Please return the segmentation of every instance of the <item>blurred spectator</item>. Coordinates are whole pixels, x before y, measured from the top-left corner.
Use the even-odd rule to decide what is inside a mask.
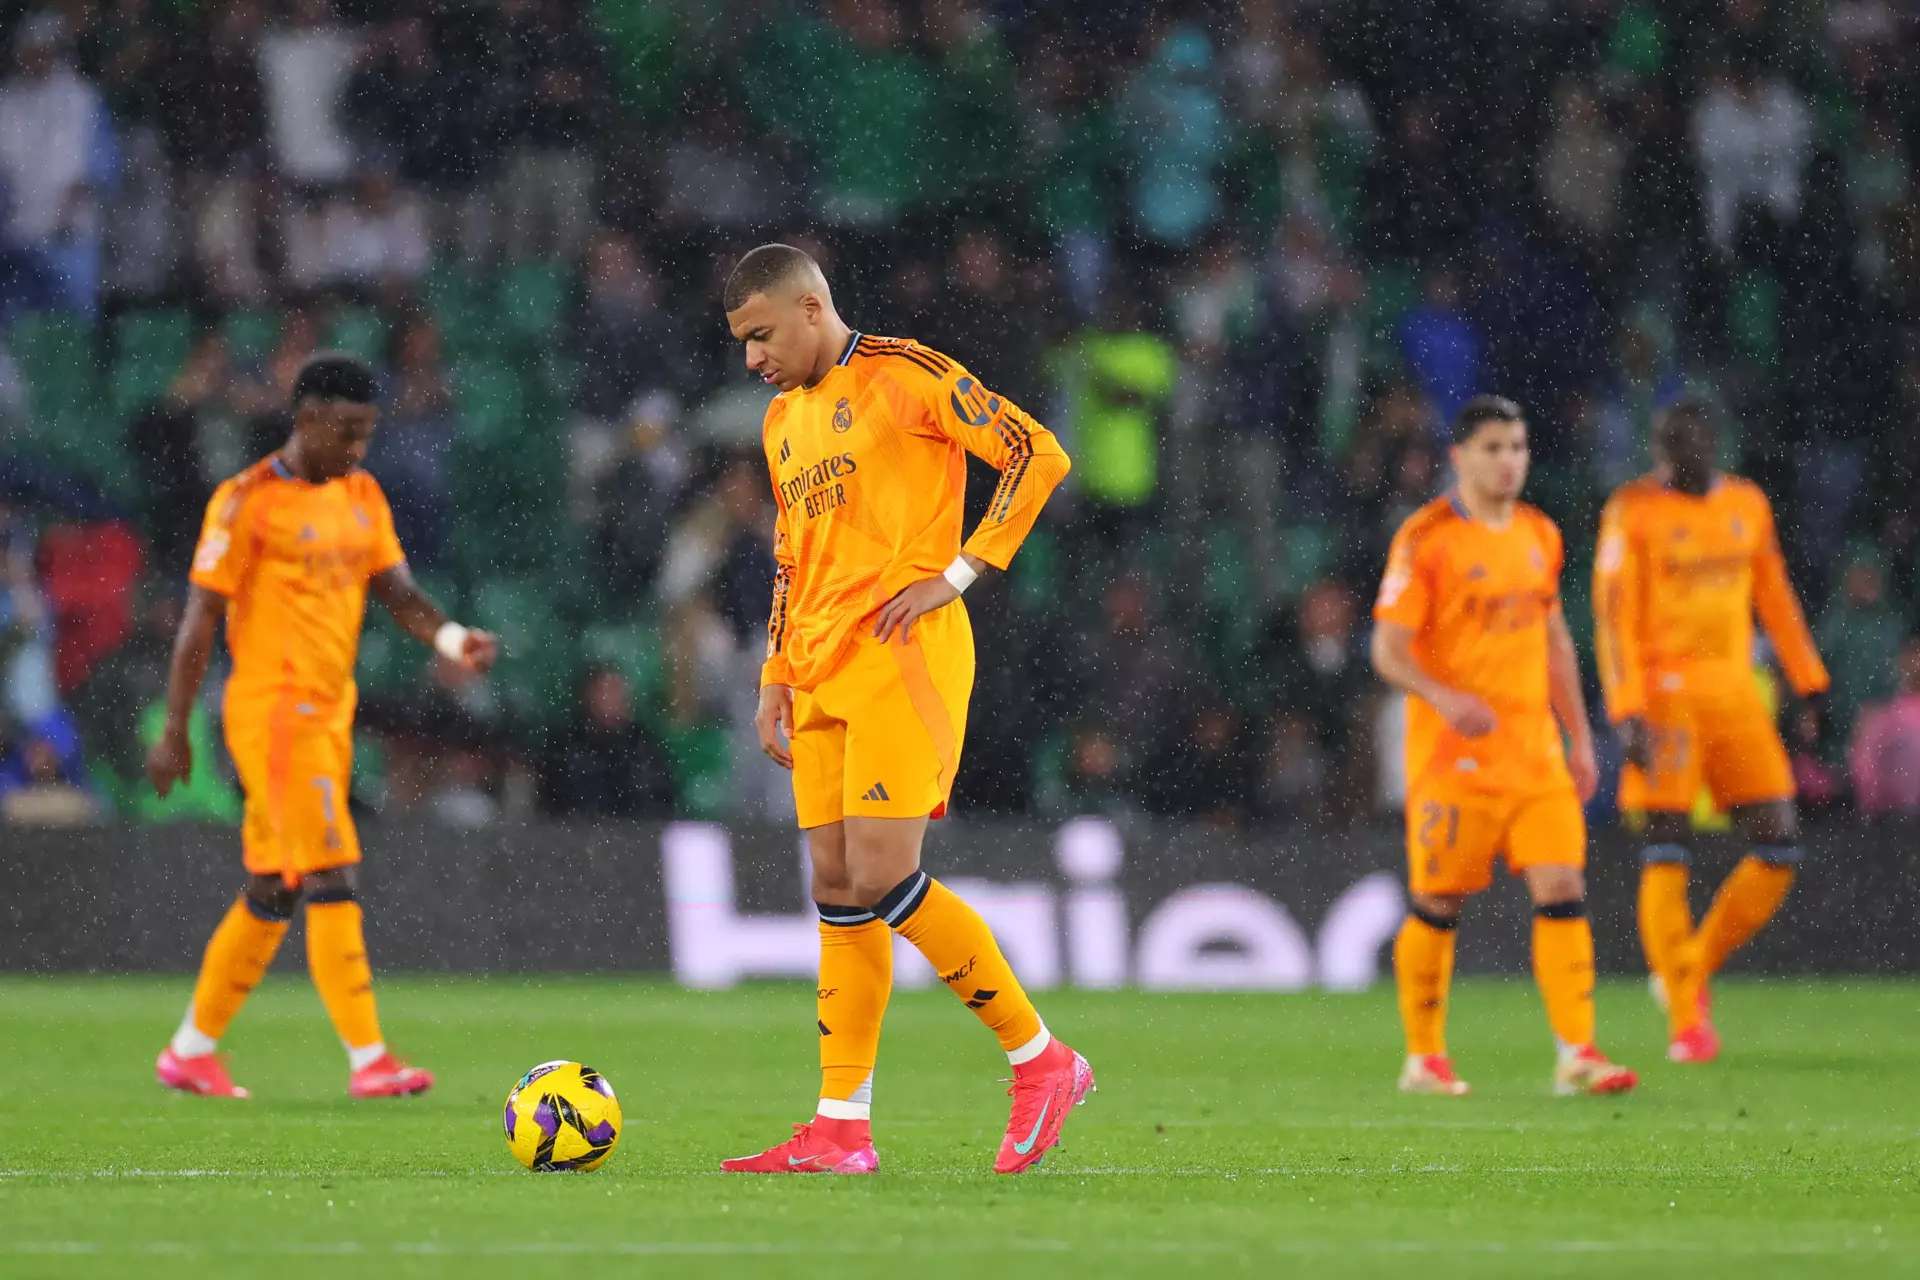
[[[753,228],[778,224],[793,208],[795,192],[788,172],[761,148],[750,144],[749,124],[717,85],[687,104],[686,124],[665,146],[659,165],[659,185],[654,200],[660,219],[668,225],[744,233]]]
[[[131,527],[119,519],[53,524],[43,533],[38,551],[39,578],[55,627],[55,670],[58,687],[64,696],[79,688],[100,661],[121,645],[132,631],[134,589],[146,562],[146,549]]]
[[[432,571],[441,565],[446,549],[451,511],[450,455],[461,432],[456,406],[441,359],[439,330],[429,317],[418,313],[404,316],[392,331],[380,424],[369,450],[367,465],[387,495],[401,544],[415,568]]]
[[[1739,210],[1750,203],[1763,209],[1781,224],[1791,223],[1799,217],[1803,179],[1812,141],[1813,119],[1802,97],[1783,77],[1745,62],[1710,73],[1707,87],[1695,104],[1690,131],[1704,185],[1703,208],[1707,238],[1721,254],[1732,254]]]
[[[1257,772],[1252,797],[1254,809],[1262,819],[1286,822],[1299,822],[1319,817],[1330,779],[1329,759],[1316,728],[1306,716],[1293,712],[1280,712],[1274,719],[1263,750],[1253,757]]]
[[[103,210],[103,291],[119,303],[149,303],[160,298],[174,286],[176,263],[180,256],[180,213],[174,180],[157,131],[142,127],[127,136],[120,180]]]
[[[1651,469],[1651,426],[1655,413],[1678,401],[1688,388],[1671,355],[1672,329],[1651,308],[1637,308],[1620,328],[1614,341],[1611,367],[1604,376],[1596,398],[1590,457],[1596,485],[1608,491]]]
[[[502,203],[506,214],[506,252],[515,260],[541,256],[573,260],[579,256],[593,220],[595,174],[591,146],[597,122],[599,60],[597,47],[569,6],[554,0],[504,0],[500,3],[502,59],[500,91],[505,103],[503,129],[492,145],[505,144],[508,154]]]
[[[53,715],[58,709],[51,613],[34,577],[34,535],[22,513],[0,502],[0,723],[35,724]]]
[[[94,763],[120,787],[144,791],[144,756],[151,739],[146,734],[150,711],[164,711],[174,639],[182,613],[182,587],[150,578],[136,607],[134,628],[127,640],[97,665],[71,700],[72,713]],[[196,753],[195,760],[211,778],[218,779],[221,753]],[[185,565],[177,571],[184,578]]]
[[[427,678],[392,698],[368,698],[358,720],[366,729],[381,734],[388,747],[387,801],[384,811],[391,814],[421,813],[447,826],[469,829],[488,825],[500,815],[500,804],[494,793],[503,774],[503,755],[506,741],[502,707],[492,681],[436,654],[428,661]]]
[[[233,391],[227,340],[221,330],[207,329],[197,335],[165,395],[142,409],[131,424],[127,439],[140,498],[140,514],[156,568],[162,573],[184,575],[215,483],[206,458],[205,439],[219,429],[212,420],[233,414]]]
[[[79,736],[66,714],[57,713],[17,731],[10,751],[0,761],[0,817],[15,825],[66,826],[89,824],[104,816],[99,802],[89,789]]]
[[[1905,624],[1886,599],[1885,564],[1875,547],[1856,544],[1845,559],[1837,591],[1820,614],[1815,630],[1819,650],[1833,678],[1829,698],[1829,741],[1837,748],[1849,741],[1862,706],[1888,697],[1894,690]]]
[[[318,284],[353,286],[365,291],[398,298],[425,271],[431,250],[427,210],[416,195],[399,187],[392,169],[372,165],[356,175],[350,191],[336,196],[327,203],[322,218]]]
[[[103,101],[94,85],[77,73],[70,59],[65,21],[53,12],[36,12],[20,20],[13,36],[15,73],[0,84],[0,176],[7,194],[6,240],[32,275],[23,288],[29,304],[55,305],[89,314],[97,307],[101,285],[100,192],[113,178],[113,140]]]
[[[772,595],[771,502],[761,458],[744,450],[717,457],[712,465],[711,497],[686,509],[668,537],[655,588],[668,613],[665,625],[670,670],[669,710],[678,724],[693,724],[715,719],[736,725],[750,724],[753,709],[746,693],[757,695],[758,678],[747,679],[763,660],[766,613]]]
[[[1029,361],[1032,345],[1026,339],[1026,315],[1005,262],[1006,250],[999,237],[988,229],[964,230],[956,239],[947,269],[947,289],[933,318],[938,328],[925,340],[967,366],[977,378],[1024,406],[1035,406]]]
[[[1099,628],[1074,645],[1081,665],[1076,696],[1088,725],[1104,730],[1120,754],[1119,769],[1130,782],[1138,782],[1140,766],[1174,733],[1179,710],[1197,691],[1199,683],[1190,663],[1189,646],[1172,630],[1154,617],[1154,604],[1145,582],[1135,575],[1119,578],[1107,590]]]
[[[340,181],[348,176],[356,157],[343,124],[342,104],[347,80],[362,52],[358,35],[336,22],[330,0],[290,0],[285,20],[268,29],[258,42],[260,77],[265,89],[267,134],[273,160],[280,174],[299,185],[322,186]]]
[[[1438,98],[1430,95],[1411,98],[1401,107],[1388,145],[1370,174],[1372,188],[1365,203],[1372,245],[1382,252],[1423,261],[1463,247],[1473,214]]]
[[[1850,748],[1849,760],[1856,805],[1867,816],[1907,815],[1920,817],[1920,635],[1910,636],[1900,653],[1898,690],[1889,700],[1866,706],[1860,715]]]
[[[1109,546],[1119,547],[1138,530],[1158,496],[1160,439],[1179,364],[1170,343],[1147,329],[1131,288],[1116,281],[1107,294],[1101,325],[1085,327],[1052,356],[1053,372],[1068,403],[1062,433],[1075,465],[1074,478]]]
[[[1626,162],[1626,150],[1606,125],[1598,103],[1587,86],[1570,82],[1555,94],[1554,127],[1538,164],[1541,193],[1548,210],[1569,238],[1597,250],[1605,250],[1618,228],[1623,175]]]
[[[1180,248],[1194,243],[1222,208],[1217,175],[1229,144],[1229,121],[1214,82],[1214,49],[1212,39],[1196,25],[1180,23],[1169,28],[1142,69],[1135,74],[1122,99],[1123,135],[1130,150],[1131,202],[1134,222],[1145,238],[1162,245]]]
[[[1240,825],[1250,813],[1256,755],[1243,740],[1239,719],[1230,708],[1216,701],[1204,702],[1192,714],[1183,733],[1171,736],[1147,762],[1141,777],[1148,805],[1156,814],[1225,826]]]
[[[217,184],[245,180],[244,165],[257,158],[265,139],[267,104],[258,44],[263,22],[261,6],[253,0],[231,0],[204,7],[183,37],[174,42],[159,73],[158,119],[173,159],[187,169],[202,190]]]
[[[1402,321],[1399,336],[1403,358],[1414,373],[1442,421],[1450,422],[1467,399],[1483,390],[1481,367],[1482,341],[1472,321],[1462,312],[1457,280],[1452,271],[1441,267],[1426,274],[1424,303],[1410,310]]]
[[[429,22],[419,14],[401,14],[371,35],[367,52],[345,91],[345,110],[355,126],[360,152],[392,165],[403,182],[428,188],[444,197],[457,197],[471,191],[491,162],[489,156],[495,109],[493,87],[472,69],[444,56]]]
[[[675,392],[685,386],[688,355],[683,337],[684,328],[662,305],[663,283],[654,265],[641,256],[632,238],[621,231],[602,231],[592,239],[586,258],[577,334],[583,368],[575,396],[575,407],[583,417],[574,427],[570,444],[576,479],[589,487],[619,454],[621,432],[636,403],[650,394]]]
[[[1038,808],[1043,816],[1062,818],[1091,813],[1126,823],[1137,815],[1139,806],[1125,767],[1125,757],[1111,730],[1088,726],[1077,730],[1067,742],[1065,764],[1058,785],[1040,794]]]
[[[602,472],[591,493],[590,508],[585,522],[594,533],[600,576],[610,601],[637,601],[650,596],[670,525],[691,471],[688,450],[675,432],[676,409],[669,395],[655,393],[641,398],[622,428],[615,460]]]
[[[582,682],[573,726],[556,737],[541,774],[542,808],[557,816],[608,818],[656,818],[672,816],[674,801],[673,771],[662,747],[636,717],[632,690],[624,675],[605,666],[589,669]]]
[[[1094,316],[1106,289],[1113,217],[1108,193],[1122,164],[1120,125],[1110,102],[1098,92],[1092,67],[1053,45],[1037,51],[1029,78],[1032,90],[1025,126],[1024,149],[1036,174],[1036,215],[1051,238],[1058,256],[1060,282],[1077,320]]]

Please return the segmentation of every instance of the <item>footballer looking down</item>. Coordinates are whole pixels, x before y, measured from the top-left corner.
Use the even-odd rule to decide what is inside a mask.
[[[878,1165],[870,1129],[872,1084],[881,1024],[891,987],[893,933],[914,944],[958,997],[993,1031],[1014,1068],[1012,1115],[994,1169],[1012,1174],[1034,1165],[1058,1140],[1066,1115],[1094,1086],[1088,1061],[1050,1034],[980,915],[920,867],[927,821],[944,815],[961,755],[975,662],[972,632],[960,595],[984,570],[1005,568],[1070,465],[1055,436],[950,358],[911,341],[856,333],[838,315],[820,267],[798,248],[770,243],[745,254],[726,283],[723,309],[749,369],[779,391],[765,414],[763,443],[777,505],[775,582],[757,723],[762,749],[793,774],[798,821],[806,833],[822,945],[816,1007],[822,1080],[815,1118],[767,1152],[722,1163],[732,1172],[872,1172]],[[968,452],[998,468],[1001,478],[979,527],[962,543],[962,513]]]

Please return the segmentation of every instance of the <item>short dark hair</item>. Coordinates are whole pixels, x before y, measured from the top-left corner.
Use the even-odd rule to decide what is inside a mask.
[[[768,292],[776,286],[809,269],[818,271],[817,263],[804,250],[782,243],[768,243],[755,248],[742,257],[731,272],[723,290],[723,310],[729,312],[736,310],[755,294]]]
[[[1509,398],[1492,394],[1481,394],[1470,398],[1458,411],[1451,425],[1451,442],[1457,444],[1468,442],[1483,424],[1490,422],[1523,421],[1524,413],[1519,404]]]
[[[1686,429],[1701,430],[1711,434],[1717,431],[1717,421],[1712,408],[1703,400],[1693,396],[1688,396],[1657,412],[1654,421],[1656,439],[1674,430]]]
[[[293,384],[292,401],[296,409],[305,399],[339,400],[357,404],[372,404],[377,398],[377,380],[371,368],[357,357],[338,351],[322,351],[308,358],[299,369]]]

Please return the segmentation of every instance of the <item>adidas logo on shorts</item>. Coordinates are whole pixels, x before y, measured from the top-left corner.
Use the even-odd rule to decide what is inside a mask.
[[[883,784],[877,783],[861,798],[866,802],[890,802],[890,797]]]

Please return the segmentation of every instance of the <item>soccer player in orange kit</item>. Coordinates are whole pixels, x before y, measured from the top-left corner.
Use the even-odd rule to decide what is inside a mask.
[[[732,1172],[871,1173],[878,1167],[870,1126],[873,1070],[891,979],[893,933],[919,948],[952,991],[995,1033],[1014,1068],[1012,1114],[994,1166],[999,1173],[1022,1172],[1057,1143],[1066,1115],[1094,1086],[1088,1061],[1049,1033],[980,915],[920,867],[927,822],[944,814],[960,758],[975,664],[971,627],[960,594],[989,566],[1004,570],[1070,463],[1052,434],[953,360],[912,341],[854,332],[838,315],[819,265],[798,248],[770,243],[743,256],[724,288],[724,310],[750,370],[780,390],[764,417],[763,442],[777,503],[776,579],[757,725],[765,753],[793,772],[799,825],[806,831],[822,946],[816,1005],[822,1081],[816,1115],[787,1141],[757,1155],[722,1162]],[[997,467],[1002,477],[980,525],[961,543],[967,451]]]
[[[1533,965],[1557,1048],[1553,1085],[1559,1094],[1611,1094],[1633,1089],[1636,1073],[1608,1061],[1594,1045],[1594,947],[1585,905],[1585,828],[1582,802],[1595,792],[1597,773],[1576,655],[1560,606],[1561,535],[1544,513],[1518,500],[1528,471],[1527,429],[1518,404],[1498,396],[1477,396],[1462,407],[1453,426],[1454,491],[1410,515],[1396,534],[1374,612],[1373,665],[1382,678],[1407,694],[1406,816],[1412,907],[1394,943],[1394,965],[1408,1054],[1398,1085],[1405,1092],[1457,1097],[1468,1092],[1446,1053],[1444,1033],[1458,916],[1466,897],[1489,888],[1496,858],[1524,879],[1534,906]]]
[[[1628,760],[1620,790],[1620,808],[1649,815],[1639,898],[1639,926],[1656,993],[1668,1006],[1670,1059],[1684,1064],[1713,1061],[1721,1046],[1710,1016],[1707,982],[1731,953],[1757,932],[1782,904],[1801,858],[1790,760],[1754,680],[1753,620],[1756,609],[1795,693],[1820,708],[1829,682],[1787,575],[1769,502],[1752,482],[1714,471],[1718,438],[1707,408],[1687,401],[1664,411],[1655,427],[1655,473],[1620,487],[1603,513],[1594,582],[1597,648],[1608,714],[1621,736]],[[1689,817],[1703,783],[1752,849],[1722,885],[1696,931],[1688,901]]]
[[[211,938],[185,1019],[156,1063],[156,1076],[168,1087],[209,1096],[246,1097],[215,1052],[221,1036],[275,956],[298,900],[305,896],[308,969],[349,1057],[349,1093],[355,1097],[398,1096],[425,1091],[433,1076],[390,1055],[381,1035],[355,889],[360,846],[348,808],[355,688],[353,675],[367,594],[374,594],[406,633],[480,672],[497,656],[493,637],[452,623],[416,586],[395,535],[391,513],[377,482],[360,468],[376,423],[374,374],[349,356],[322,352],[299,369],[293,388],[294,427],[284,448],[222,484],[209,503],[171,666],[165,729],[146,759],[149,779],[162,797],[194,769],[187,729],[223,616],[232,665],[223,701],[224,733],[246,797],[242,840],[248,883]]]

